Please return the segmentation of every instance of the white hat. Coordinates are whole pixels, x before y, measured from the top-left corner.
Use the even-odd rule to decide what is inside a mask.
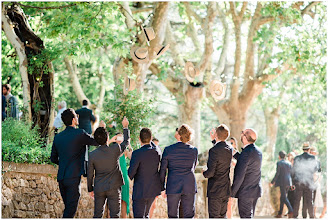
[[[154,49],[155,53],[155,59],[162,55],[163,54],[169,49],[170,45],[171,44],[167,44],[167,45],[156,46]]]
[[[155,38],[156,36],[156,35],[152,27],[142,27],[142,30],[144,34],[147,41],[148,42],[149,42]]]
[[[130,51],[130,54],[133,60],[139,63],[145,63],[149,62],[148,48],[146,47],[139,47],[133,46]]]
[[[226,94],[226,89],[227,85],[222,83],[220,82],[222,81],[217,80],[213,80],[210,84],[210,92],[212,96],[215,100],[220,100],[224,99],[224,98]]]
[[[123,91],[124,95],[127,95],[129,91],[131,91],[135,89],[136,87],[136,85],[135,80],[131,79],[127,76],[126,76],[124,80],[124,84]]]
[[[185,76],[189,82],[194,82],[196,75],[197,77],[200,73],[200,71],[198,67],[194,67],[193,63],[188,61],[188,62],[185,63],[185,69],[184,67]]]

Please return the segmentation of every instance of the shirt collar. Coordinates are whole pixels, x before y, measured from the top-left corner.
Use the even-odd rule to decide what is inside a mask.
[[[244,149],[253,144],[253,143],[246,145],[243,147],[241,148]]]
[[[87,108],[87,106],[82,106],[82,108]]]

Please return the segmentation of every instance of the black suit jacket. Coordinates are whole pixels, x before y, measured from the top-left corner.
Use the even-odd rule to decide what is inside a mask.
[[[238,158],[236,166],[234,172],[234,179],[232,187],[232,197],[241,198],[241,197],[246,198],[256,198],[261,197],[262,190],[261,183],[261,173],[262,153],[260,149],[253,144],[249,144],[251,145],[246,146]]]
[[[291,165],[288,161],[284,160],[281,160],[277,162],[276,174],[271,182],[273,184],[275,184],[275,186],[280,186],[284,187],[293,185],[292,184],[291,175]]]
[[[85,149],[86,151],[85,145],[94,145],[94,146],[98,145],[96,141],[88,134],[83,130],[74,128],[68,125],[65,130],[56,135],[54,138],[51,154],[51,161],[54,163],[59,165],[57,179],[59,181],[67,178],[71,178],[78,177],[82,175],[84,170],[83,166],[85,154]]]
[[[133,200],[137,200],[147,198],[153,198],[160,194],[162,190],[162,185],[160,181],[159,168],[161,153],[160,149],[154,144],[152,143],[149,145],[145,145],[138,149],[133,151],[128,172],[129,177],[131,180],[134,179],[134,182],[132,198]]]
[[[194,173],[196,164],[197,164],[198,152],[197,148],[191,145],[180,142],[176,143],[165,148],[163,154],[161,163],[160,174],[161,181],[164,187],[166,174],[166,169],[168,169],[168,174],[166,188],[166,194],[189,194],[197,192],[196,178]]]
[[[76,111],[76,112],[79,116],[79,125],[78,125],[80,129],[84,129],[87,133],[91,134],[92,133],[91,122],[91,121],[95,122],[95,117],[92,113],[92,110],[91,110],[87,108],[82,108],[77,110]]]
[[[203,174],[205,178],[208,178],[207,196],[211,198],[219,198],[230,197],[231,193],[230,173],[230,169],[232,157],[232,147],[228,145],[225,141],[219,142],[213,147],[209,150],[209,155],[207,165],[207,170]]]
[[[304,152],[304,153],[295,157],[293,167],[292,169],[293,177],[294,184],[303,184],[313,189],[315,188],[313,174],[318,171],[319,171],[320,167],[319,163],[314,156],[306,152]]]
[[[4,95],[2,95],[2,120],[3,122],[6,117],[6,109],[5,111],[6,107],[6,99]]]
[[[88,170],[87,183],[89,192],[93,191],[96,192],[104,192],[113,189],[121,187],[124,183],[121,169],[119,163],[119,159],[121,155],[129,144],[129,140],[130,136],[128,129],[124,129],[123,133],[124,135],[124,140],[121,144],[113,143],[109,146],[105,145],[100,146],[89,154]]]

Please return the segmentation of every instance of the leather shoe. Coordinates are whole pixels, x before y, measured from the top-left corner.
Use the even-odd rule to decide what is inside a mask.
[[[293,212],[289,212],[291,213],[288,213],[288,218],[293,218]]]
[[[277,214],[279,215],[273,216],[276,218],[282,218],[282,214]]]

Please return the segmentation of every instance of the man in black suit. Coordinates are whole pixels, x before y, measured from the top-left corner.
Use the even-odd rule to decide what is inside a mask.
[[[149,128],[142,128],[140,132],[139,139],[142,147],[137,150],[133,151],[128,172],[129,178],[134,181],[132,200],[133,200],[133,210],[134,218],[149,218],[149,212],[152,204],[156,196],[160,195],[162,190],[162,186],[158,170],[160,162],[161,152],[158,146],[151,142],[152,138],[152,134]]]
[[[232,147],[227,144],[226,141],[230,134],[229,128],[226,125],[222,124],[215,129],[215,138],[216,142],[214,146],[209,150],[209,155],[207,165],[207,170],[203,172],[204,177],[209,179],[208,180],[207,194],[208,200],[208,206],[209,218],[226,218],[227,206],[231,192],[230,176],[230,168],[232,157]]]
[[[303,149],[304,153],[300,155],[295,157],[293,166],[292,171],[294,178],[295,190],[294,213],[293,211],[294,219],[298,217],[300,202],[301,198],[303,197],[305,207],[302,209],[308,210],[310,218],[314,218],[313,201],[313,193],[315,189],[314,179],[313,176],[315,172],[319,170],[319,164],[315,157],[315,156],[309,154],[310,146],[307,142],[303,144]]]
[[[168,168],[168,175],[167,179],[166,190],[168,206],[168,218],[179,218],[178,214],[179,204],[182,204],[183,208],[183,218],[193,218],[195,214],[195,195],[197,192],[196,178],[194,173],[196,164],[197,164],[198,152],[197,148],[187,143],[191,140],[192,130],[188,125],[184,124],[179,127],[178,132],[181,142],[178,142],[165,148],[163,153],[160,171],[160,177],[163,184],[165,183],[166,171]]]
[[[245,129],[241,134],[241,141],[243,144],[243,150],[238,158],[236,166],[234,172],[234,179],[232,187],[232,197],[238,198],[238,206],[239,214],[241,218],[253,218],[255,213],[255,209],[258,198],[261,197],[262,190],[261,185],[261,173],[262,153],[260,149],[254,144],[257,138],[256,132],[252,129]]]
[[[83,104],[82,108],[77,110],[76,111],[76,112],[79,116],[79,127],[80,129],[84,129],[88,134],[92,134],[91,120],[93,122],[97,121],[91,110],[87,108],[88,104],[88,102],[87,100],[83,100],[82,104]]]
[[[111,218],[120,218],[121,198],[121,187],[124,183],[122,174],[119,163],[119,158],[129,144],[129,140],[130,136],[128,128],[129,121],[124,117],[122,124],[123,126],[124,140],[121,144],[115,143],[108,145],[111,142],[115,142],[116,135],[111,141],[108,140],[108,132],[103,128],[97,128],[94,134],[95,139],[100,146],[95,150],[90,153],[89,160],[87,183],[90,194],[95,199],[94,204],[94,218],[100,218],[103,216],[104,206],[106,199],[109,206],[110,214]],[[95,178],[93,177],[95,172]]]
[[[276,173],[270,185],[272,186],[273,184],[277,187],[280,187],[280,195],[281,193],[280,200],[280,208],[278,214],[274,217],[278,218],[282,218],[282,213],[284,205],[285,203],[288,208],[288,217],[291,218],[293,217],[293,209],[287,197],[287,193],[289,189],[290,189],[292,185],[291,172],[291,163],[285,160],[286,154],[284,151],[280,151],[279,154],[279,160],[277,163]]]
[[[6,117],[6,99],[4,95],[2,95],[2,120],[3,122]]]
[[[63,218],[73,218],[76,212],[80,195],[79,189],[80,185],[81,176],[84,172],[83,164],[84,160],[85,150],[86,150],[85,145],[93,145],[95,146],[99,144],[88,134],[84,130],[80,129],[75,129],[78,124],[78,118],[74,110],[69,108],[64,111],[61,116],[63,122],[66,126],[66,129],[55,136],[53,143],[51,154],[51,161],[54,163],[59,165],[57,177],[57,180],[59,184],[59,187],[65,206]]]

